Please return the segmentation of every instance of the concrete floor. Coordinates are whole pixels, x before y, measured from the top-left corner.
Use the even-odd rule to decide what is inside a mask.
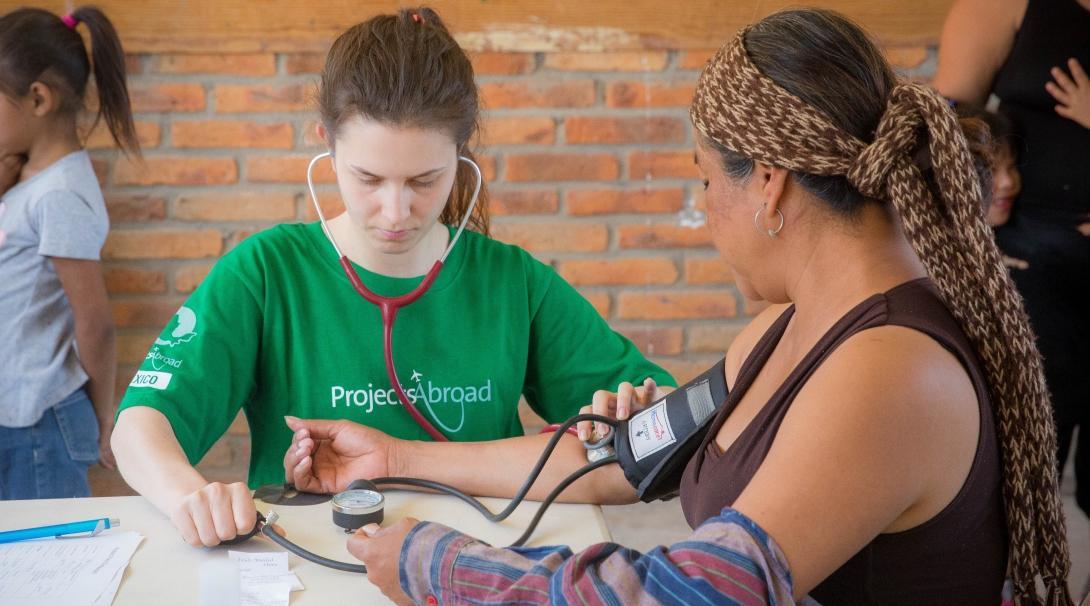
[[[607,524],[613,535],[614,541],[629,547],[645,551],[658,545],[668,545],[687,536],[691,531],[682,514],[679,499],[670,501],[622,506],[605,506],[603,510]],[[1085,515],[1076,507],[1074,499],[1074,481],[1069,463],[1061,490],[1064,500],[1064,508],[1067,519],[1067,534],[1072,563],[1072,570],[1069,580],[1069,587],[1076,602],[1086,594],[1090,580],[1090,525]]]

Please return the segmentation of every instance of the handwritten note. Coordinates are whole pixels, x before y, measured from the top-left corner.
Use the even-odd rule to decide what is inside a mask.
[[[238,564],[241,583],[241,606],[288,606],[290,597],[290,592],[305,589],[294,573],[289,572],[288,556],[287,552],[255,553],[229,551],[229,557]]]

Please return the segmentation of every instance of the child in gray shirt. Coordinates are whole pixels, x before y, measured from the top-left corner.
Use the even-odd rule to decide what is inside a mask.
[[[83,7],[64,17],[37,9],[20,9],[0,17],[0,499],[48,498],[90,495],[86,468],[97,460],[110,467],[109,434],[113,424],[115,367],[114,330],[98,257],[109,229],[106,208],[89,156],[81,147],[76,130],[76,116],[81,108],[92,65],[76,27],[84,22],[90,33],[94,73],[99,91],[101,113],[117,143],[128,153],[138,153],[125,80],[124,56],[112,25],[98,9]]]

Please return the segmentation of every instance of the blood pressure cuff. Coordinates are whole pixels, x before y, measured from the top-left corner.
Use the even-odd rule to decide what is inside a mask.
[[[639,498],[645,502],[671,498],[677,495],[684,469],[701,444],[719,407],[725,403],[728,393],[725,377],[725,358],[705,372],[620,424],[614,442],[618,461],[627,480],[636,488]]]

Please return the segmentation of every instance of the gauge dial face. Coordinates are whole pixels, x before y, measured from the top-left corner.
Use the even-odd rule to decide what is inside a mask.
[[[371,509],[382,504],[383,500],[383,496],[379,493],[371,490],[363,489],[355,489],[339,493],[333,497],[334,504],[346,509]]]

